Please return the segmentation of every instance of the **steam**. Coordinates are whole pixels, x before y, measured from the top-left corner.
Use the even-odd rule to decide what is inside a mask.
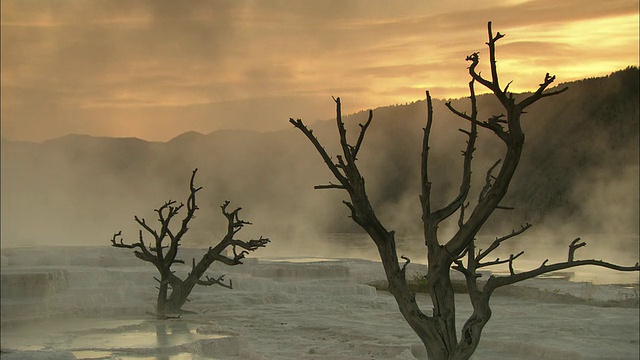
[[[164,144],[135,139],[70,136],[42,143],[2,142],[2,246],[79,245],[106,245],[113,234],[120,230],[129,242],[137,236],[139,228],[132,218],[135,214],[154,224],[156,216],[153,210],[168,200],[187,201],[189,176],[194,168],[199,168],[196,184],[203,187],[197,198],[199,209],[182,246],[206,248],[226,233],[219,205],[229,199],[232,206],[242,207],[241,218],[253,223],[237,235],[244,240],[266,235],[274,241],[260,256],[377,257],[374,245],[351,219],[349,211],[342,203],[349,194],[338,190],[314,190],[312,186],[335,181],[312,145],[293,128],[274,132],[220,131],[209,134],[186,133]],[[623,75],[571,85],[569,106],[562,100],[549,100],[545,109],[533,109],[525,123],[529,135],[523,160],[504,204],[517,210],[495,213],[479,236],[479,247],[527,222],[535,225],[518,240],[500,247],[506,253],[523,250],[533,259],[563,256],[570,241],[580,236],[590,244],[579,255],[598,258],[623,258],[633,263],[638,250],[638,178],[637,133],[612,144],[608,133],[596,121],[602,114],[590,111],[585,104],[595,102],[594,108],[606,109],[592,94],[591,86],[617,88],[612,84],[636,75],[637,69]],[[395,230],[401,252],[417,261],[426,257],[421,234],[420,202],[420,151],[426,113],[424,100],[412,104],[375,109],[373,121],[359,155],[358,164],[365,178],[368,193],[378,217],[391,230]],[[465,136],[457,130],[469,125],[446,111],[443,101],[435,101],[435,122],[432,130],[429,162],[434,191],[433,206],[443,206],[459,192]],[[473,186],[469,200],[473,206],[487,170],[500,156],[505,147],[485,132],[481,132],[473,162]],[[605,113],[623,129],[632,126],[634,93],[609,92],[615,95],[618,113]],[[306,121],[331,155],[339,154],[335,121]],[[350,137],[354,141],[367,114],[363,112],[344,117]],[[484,95],[479,100],[481,118],[497,112],[496,100]],[[457,230],[456,218],[441,225],[441,242]],[[457,109],[466,110],[469,101],[464,99],[451,102]],[[566,134],[575,134],[579,127],[577,143]],[[349,240],[342,234],[351,234],[359,240]]]

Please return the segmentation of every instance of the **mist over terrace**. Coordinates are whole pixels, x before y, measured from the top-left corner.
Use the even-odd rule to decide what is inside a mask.
[[[313,186],[328,183],[332,177],[310,144],[292,128],[273,132],[226,130],[205,135],[191,131],[166,142],[149,142],[134,138],[115,138],[72,135],[40,143],[2,141],[2,247],[56,245],[106,245],[113,234],[122,229],[125,239],[134,240],[139,230],[132,217],[136,215],[155,222],[155,210],[167,200],[186,201],[190,171],[199,168],[196,183],[204,188],[198,195],[199,212],[183,245],[190,247],[205,247],[224,234],[224,221],[219,208],[226,199],[243,208],[242,217],[254,224],[242,231],[245,238],[269,236],[274,242],[263,255],[337,256],[375,258],[375,246],[359,235],[350,240],[339,234],[361,233],[348,217],[349,211],[341,202],[347,195],[335,190],[313,190]],[[497,213],[480,235],[488,241],[530,222],[535,226],[503,252],[526,250],[529,259],[542,261],[547,256],[565,256],[567,243],[579,236],[589,243],[582,251],[585,257],[614,258],[635,262],[638,245],[638,137],[637,69],[630,68],[607,77],[569,83],[570,90],[544,107],[532,107],[524,122],[527,135],[525,154],[505,202],[516,210]],[[405,105],[378,108],[358,159],[378,217],[398,234],[399,246],[418,261],[423,258],[419,199],[419,161],[425,114],[424,100]],[[458,192],[464,137],[457,129],[466,126],[444,108],[444,100],[434,102],[436,112],[430,161],[434,177],[435,201],[443,205]],[[485,172],[501,155],[503,148],[480,132],[474,164],[473,200],[483,184]],[[328,120],[309,124],[331,154],[339,154],[334,121]],[[366,112],[358,113],[345,118],[350,136],[356,136],[359,123],[366,121]],[[480,114],[493,114],[497,105],[487,96],[479,97]],[[455,232],[456,223],[444,223],[443,236]],[[452,102],[458,109],[468,108],[468,100],[460,99]]]

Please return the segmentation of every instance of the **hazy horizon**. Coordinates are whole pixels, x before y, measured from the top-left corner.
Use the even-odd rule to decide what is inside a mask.
[[[40,143],[63,138],[69,136],[83,136],[99,138],[119,138],[124,139],[128,138],[141,140],[147,142],[166,143],[187,134],[192,133],[205,136],[219,132],[229,131],[232,132],[267,133],[283,131],[292,128],[287,120],[284,127],[269,129],[259,129],[247,128],[249,129],[225,127],[215,129],[211,131],[202,131],[187,129],[172,136],[166,139],[158,140],[149,139],[142,134],[136,135],[113,136],[98,134],[90,134],[78,132],[71,132],[50,138],[38,140],[22,140],[9,138],[0,133],[2,140],[18,142]],[[371,109],[361,109],[348,113],[343,113],[344,117],[354,116],[367,111],[381,109],[390,107],[407,105],[418,102],[422,102],[426,99],[422,98],[400,104],[391,104],[381,105]],[[639,68],[630,64],[628,67],[616,70],[601,76],[588,77],[555,84],[556,87],[561,87],[566,84],[570,84],[576,81],[581,81],[590,79],[607,77],[611,75],[629,68]],[[311,124],[328,121],[335,120],[335,113],[326,118],[319,118],[306,122]],[[433,97],[433,102],[442,101],[458,100],[468,98],[468,95],[454,98],[443,98]],[[490,95],[485,92],[479,91],[479,97],[486,95]],[[331,98],[326,102],[330,105],[335,104]],[[245,102],[255,101],[250,99]],[[335,112],[333,106],[331,111]]]

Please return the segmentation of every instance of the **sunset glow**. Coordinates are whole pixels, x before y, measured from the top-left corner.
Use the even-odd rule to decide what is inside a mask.
[[[2,137],[13,140],[41,141],[73,133],[101,136],[132,136],[150,140],[165,141],[191,129],[205,133],[225,128],[271,131],[288,127],[289,116],[313,121],[333,117],[332,95],[342,97],[346,112],[420,100],[428,88],[436,99],[467,96],[466,55],[478,51],[481,55],[481,66],[486,66],[486,22],[492,20],[494,30],[508,35],[498,43],[498,63],[502,81],[514,80],[511,90],[524,91],[534,89],[547,72],[557,75],[559,83],[606,74],[630,66],[638,66],[638,0],[590,1],[586,0],[561,2],[550,0],[478,1],[470,8],[469,2],[421,1],[389,2],[352,1],[230,2],[206,1],[144,1],[56,2],[2,0]]]

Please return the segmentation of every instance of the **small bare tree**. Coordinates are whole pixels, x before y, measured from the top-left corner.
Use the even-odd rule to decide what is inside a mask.
[[[426,97],[428,112],[422,147],[421,196],[423,231],[427,249],[428,271],[426,277],[433,306],[432,315],[425,314],[419,307],[414,294],[408,288],[405,271],[410,259],[403,256],[404,264],[399,263],[393,231],[388,231],[377,218],[365,190],[365,181],[356,164],[357,156],[374,115],[370,110],[367,122],[360,125],[360,132],[354,146],[348,142],[346,130],[342,120],[340,98],[336,99],[337,125],[342,153],[335,162],[328,154],[310,129],[299,119],[289,121],[308,138],[338,182],[315,186],[316,189],[342,189],[348,192],[350,200],[343,203],[350,209],[352,219],[367,232],[376,245],[387,277],[390,293],[394,296],[403,316],[425,345],[429,359],[468,359],[474,352],[479,342],[482,330],[491,317],[489,300],[495,289],[554,271],[585,265],[593,265],[621,271],[639,271],[640,266],[621,266],[599,260],[576,260],[574,256],[577,249],[586,245],[578,238],[570,243],[566,261],[550,264],[546,260],[536,269],[515,273],[513,263],[523,252],[512,254],[506,259],[487,260],[489,255],[504,242],[524,233],[531,225],[527,224],[507,235],[497,238],[484,250],[476,250],[476,235],[494,211],[505,208],[501,204],[520,160],[525,137],[521,125],[521,116],[526,108],[542,98],[558,95],[568,88],[544,92],[555,81],[555,76],[546,75],[536,91],[518,102],[508,90],[509,85],[502,89],[499,82],[495,54],[495,43],[505,35],[498,32],[494,37],[489,21],[488,26],[488,41],[491,78],[487,80],[476,71],[480,56],[476,52],[465,59],[471,62],[469,73],[472,79],[469,84],[471,104],[471,114],[454,109],[449,102],[446,107],[470,124],[469,130],[461,130],[468,138],[463,155],[463,167],[460,191],[454,199],[442,208],[434,209],[431,203],[432,186],[428,167],[429,139],[433,117],[431,98],[428,91]],[[486,179],[473,208],[469,209],[469,196],[471,185],[471,164],[479,127],[485,129],[502,140],[506,148],[504,159],[496,161],[486,172]],[[450,274],[452,268],[464,274],[473,312],[464,325],[459,339],[456,331],[454,294]],[[479,121],[474,86],[476,82],[489,89],[504,108],[505,113],[493,116],[485,121]],[[507,264],[510,272],[508,276],[492,276],[480,287],[478,280],[481,276],[477,269],[500,264]],[[447,242],[440,242],[438,235],[438,226],[442,221],[457,216],[458,230]]]
[[[168,313],[179,313],[184,312],[181,308],[187,300],[193,288],[197,285],[208,286],[217,285],[232,289],[232,282],[224,283],[224,275],[213,278],[206,276],[204,280],[200,280],[212,263],[218,261],[231,266],[241,264],[246,254],[261,247],[265,247],[270,240],[262,237],[246,241],[235,239],[234,236],[246,225],[252,224],[241,219],[238,214],[241,208],[230,211],[228,209],[229,201],[225,201],[221,207],[222,213],[227,220],[227,227],[226,234],[217,245],[210,247],[198,263],[192,258],[192,269],[184,280],[178,277],[171,269],[172,265],[176,263],[184,264],[184,261],[177,258],[179,247],[184,236],[187,232],[189,223],[193,218],[198,207],[196,203],[196,194],[202,187],[196,188],[193,183],[198,169],[194,169],[190,181],[190,192],[186,205],[186,212],[176,233],[170,227],[171,222],[184,207],[183,203],[176,205],[176,201],[169,200],[156,210],[160,227],[159,231],[153,228],[144,219],[134,215],[135,220],[142,228],[139,232],[139,241],[131,244],[125,244],[121,236],[121,231],[113,235],[111,241],[112,247],[134,249],[135,257],[153,264],[160,274],[160,278],[153,278],[159,283],[156,310],[156,314],[159,319],[165,319]],[[143,230],[152,236],[152,245],[147,245],[143,238]],[[230,248],[234,257],[225,256],[225,250]]]

